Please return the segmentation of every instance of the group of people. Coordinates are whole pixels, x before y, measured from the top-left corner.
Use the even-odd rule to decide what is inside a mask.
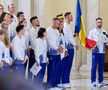
[[[55,90],[61,90],[61,88],[65,88],[70,87],[70,75],[74,54],[74,48],[78,48],[75,42],[72,32],[71,23],[73,19],[71,12],[66,12],[64,16],[65,16],[66,21],[64,23],[64,18],[62,14],[58,15],[54,17],[50,26],[46,29],[42,27],[40,27],[40,23],[38,17],[34,16],[30,18],[31,27],[29,30],[27,27],[27,22],[24,16],[24,12],[20,11],[21,12],[17,12],[17,15],[13,14],[15,13],[15,8],[14,4],[12,4],[8,6],[8,12],[4,12],[2,7],[4,6],[0,5],[0,22],[1,26],[0,35],[0,74],[5,74],[3,73],[11,72],[23,77],[25,77],[26,68],[28,65],[28,79],[30,80],[34,79],[32,80],[43,90],[43,81],[46,70],[46,66],[47,68],[47,86],[50,90],[54,89]],[[37,67],[39,66],[43,67],[42,68],[36,76],[32,74],[30,70],[35,63]]]
[[[35,84],[41,88],[41,90],[44,90],[43,83],[44,76],[47,68],[47,86],[49,90],[60,90],[63,88],[68,88],[71,86],[70,81],[70,74],[72,66],[74,55],[74,49],[78,49],[78,47],[75,41],[75,38],[72,32],[71,21],[72,23],[73,18],[71,12],[66,12],[63,17],[63,15],[61,14],[54,17],[50,26],[46,29],[42,27],[40,27],[40,23],[38,17],[34,16],[30,18],[31,27],[29,30],[27,27],[27,22],[24,15],[24,12],[20,11],[19,13],[18,11],[16,16],[15,13],[15,5],[11,3],[8,7],[8,12],[4,12],[3,5],[0,4],[0,32],[0,74],[4,74],[8,72],[14,73],[22,77],[25,77],[25,73],[27,69],[28,71],[28,78],[29,80],[33,80]],[[107,40],[107,37],[103,34],[102,23],[102,19],[97,17],[96,22],[97,27],[93,30],[91,30],[91,31],[88,38],[89,38],[96,41],[97,43],[96,47],[94,48],[93,49],[92,61],[91,82],[94,88],[96,85],[96,72],[97,64],[99,64],[99,83],[101,87],[103,84],[103,80],[104,60],[104,44]],[[30,71],[30,70],[35,63],[37,67],[41,66],[42,68],[36,76],[33,75]],[[28,67],[28,69],[25,68]]]

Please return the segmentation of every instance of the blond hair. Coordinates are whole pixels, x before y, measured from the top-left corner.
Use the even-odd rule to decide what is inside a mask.
[[[4,36],[5,34],[4,44],[7,46],[5,47],[10,47],[10,43],[9,39],[8,34],[5,30],[4,33],[5,31]]]

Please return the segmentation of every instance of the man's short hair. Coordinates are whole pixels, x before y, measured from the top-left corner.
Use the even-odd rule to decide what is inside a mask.
[[[19,33],[24,27],[24,25],[18,25],[16,28],[16,32]]]
[[[10,7],[11,6],[15,4],[11,4],[9,5],[8,6],[8,10]]]
[[[52,19],[54,20],[53,21],[59,20],[60,22],[60,19],[56,17]]]
[[[99,17],[95,19],[97,20],[95,21],[99,20],[101,20],[103,19]]]
[[[22,14],[24,14],[24,12],[20,11],[18,12],[17,13],[17,17],[18,17]]]
[[[67,16],[70,14],[71,14],[71,12],[66,12],[64,15],[65,19],[66,17]]]
[[[34,17],[31,17],[30,22],[31,24],[34,19],[38,19],[38,17],[37,16],[32,16]]]

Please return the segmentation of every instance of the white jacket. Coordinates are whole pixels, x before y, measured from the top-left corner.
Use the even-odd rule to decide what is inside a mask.
[[[102,33],[106,31],[104,29],[100,29],[100,30],[96,28],[95,28],[93,29],[89,32],[89,34],[88,38],[93,40],[97,42],[97,44],[95,48],[92,50],[95,51],[98,53],[105,53],[105,48],[104,43],[107,42],[108,42],[108,38],[106,37],[107,36]],[[98,50],[96,50],[97,47]]]
[[[61,39],[60,36],[60,34],[58,30],[57,29],[53,29],[50,25],[47,29],[47,32],[46,36],[48,44],[48,48],[50,52],[50,50],[55,50],[57,53],[54,54],[61,54],[56,50],[59,48]]]
[[[47,61],[47,44],[46,39],[43,40],[39,38],[35,41],[35,51],[34,49],[35,53],[35,57],[36,61],[40,64],[41,63],[46,63]]]
[[[71,25],[65,22],[64,23],[64,27],[63,31],[68,44],[73,44],[71,45],[76,46],[76,43],[73,36],[72,29]]]
[[[30,39],[31,47],[34,51],[35,47],[35,40],[37,39],[38,33],[39,28],[36,28],[36,29],[33,27],[32,27],[29,32],[30,34]]]
[[[14,59],[14,60],[18,59],[16,60],[24,60],[24,57],[27,56],[25,52],[26,49],[25,44],[25,39],[23,38],[19,38],[19,36],[17,34],[12,41],[11,43],[12,51]]]

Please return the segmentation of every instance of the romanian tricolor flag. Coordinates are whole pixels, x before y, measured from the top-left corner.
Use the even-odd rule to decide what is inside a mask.
[[[81,7],[80,6],[80,2],[81,1],[77,0],[76,5],[76,13],[75,26],[75,34],[78,34],[78,37],[80,41],[82,46],[88,49],[89,49],[93,48],[96,44],[97,43],[93,40],[91,40],[86,37],[86,33],[83,19],[82,14]]]

